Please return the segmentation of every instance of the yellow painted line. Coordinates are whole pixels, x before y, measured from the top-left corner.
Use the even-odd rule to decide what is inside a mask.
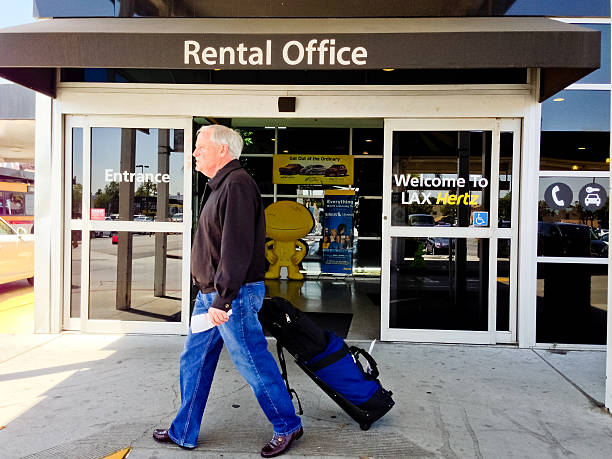
[[[100,459],[122,459],[126,458],[131,451],[132,447],[127,447],[129,448],[122,449]]]

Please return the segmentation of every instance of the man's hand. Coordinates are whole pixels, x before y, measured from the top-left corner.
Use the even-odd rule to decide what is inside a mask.
[[[216,308],[209,308],[208,312],[210,321],[213,325],[217,326],[227,322],[228,318],[228,314],[224,311]]]

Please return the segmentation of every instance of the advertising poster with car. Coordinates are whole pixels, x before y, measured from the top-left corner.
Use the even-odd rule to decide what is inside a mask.
[[[321,244],[322,248],[322,259],[321,272],[328,273],[352,274],[353,236],[353,225],[355,190],[326,190],[324,200],[324,213],[323,236]]]
[[[276,154],[273,160],[273,183],[278,184],[345,185],[352,185],[354,179],[353,156],[349,155],[319,155],[301,154],[297,155],[287,154]]]

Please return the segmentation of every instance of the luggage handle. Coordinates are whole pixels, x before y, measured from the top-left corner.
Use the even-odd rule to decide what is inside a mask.
[[[366,370],[366,373],[373,379],[377,379],[379,375],[379,370],[378,372],[377,364],[373,357],[366,351],[362,349],[352,345],[349,349],[351,353],[357,361],[359,359],[359,355],[363,355],[367,362],[368,363],[369,371]]]
[[[284,353],[282,347],[277,340],[277,352],[281,369],[281,375],[284,380],[291,399],[293,400],[293,395],[295,395],[298,405],[299,411],[299,415],[303,415],[303,410],[298,396],[296,391],[289,386],[288,376],[286,367],[286,363]]]

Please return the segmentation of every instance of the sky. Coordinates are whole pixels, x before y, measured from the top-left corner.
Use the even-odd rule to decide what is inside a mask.
[[[0,28],[7,27],[34,21],[33,14],[33,0],[0,0],[0,11],[2,11],[2,15],[0,15]]]
[[[0,16],[0,28],[3,28],[36,21],[33,17],[33,0],[0,0],[0,10],[2,13]],[[0,78],[0,84],[11,83],[6,80]]]

